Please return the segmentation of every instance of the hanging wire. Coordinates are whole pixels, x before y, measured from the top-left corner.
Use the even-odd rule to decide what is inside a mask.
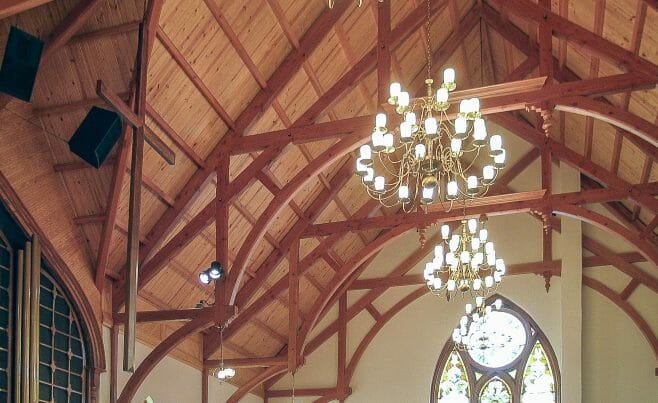
[[[427,78],[431,78],[431,64],[432,60],[430,39],[431,37],[431,0],[427,0],[426,21],[426,51],[427,73]]]
[[[295,372],[297,371],[292,371],[290,372],[292,380],[291,385],[292,383],[291,388],[292,391],[291,396],[291,403],[294,403],[295,395]]]
[[[224,361],[223,338],[224,326],[220,326],[220,367],[223,371],[224,367]]]

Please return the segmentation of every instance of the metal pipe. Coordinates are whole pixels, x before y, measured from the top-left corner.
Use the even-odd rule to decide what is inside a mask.
[[[32,273],[31,276],[31,283],[30,304],[31,308],[30,355],[30,392],[31,402],[38,403],[39,397],[38,386],[39,388],[39,365],[40,361],[39,357],[40,329],[40,289],[41,259],[41,251],[39,239],[38,235],[33,235],[33,240],[31,266]]]

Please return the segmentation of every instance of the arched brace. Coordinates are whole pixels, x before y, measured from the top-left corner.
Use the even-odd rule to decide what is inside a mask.
[[[354,136],[343,139],[320,155],[301,171],[284,187],[279,192],[261,215],[245,239],[236,257],[227,286],[232,290],[229,303],[234,304],[246,267],[256,247],[258,240],[262,239],[265,233],[269,228],[273,220],[285,206],[301,189],[305,185],[319,173],[360,145],[367,140],[367,132],[361,136]]]
[[[199,332],[211,326],[214,322],[210,321],[208,317],[200,317],[188,322],[174,332],[159,344],[141,363],[125,385],[121,394],[117,401],[120,403],[128,403],[132,401],[138,389],[146,378],[161,360],[166,356],[178,345],[185,339],[191,335]]]
[[[243,385],[237,390],[231,396],[226,402],[229,403],[236,403],[252,390],[260,384],[275,376],[285,372],[288,370],[287,366],[273,366],[266,369],[253,378]]]
[[[556,111],[557,110],[593,118],[610,124],[628,132],[640,138],[655,147],[658,147],[658,126],[651,123],[627,111],[609,104],[586,97],[569,97],[560,100],[555,106]]]
[[[606,297],[628,315],[637,327],[644,337],[653,351],[656,359],[658,362],[658,338],[646,321],[632,305],[621,297],[621,296],[601,282],[593,278],[583,276],[583,284],[591,288]]]

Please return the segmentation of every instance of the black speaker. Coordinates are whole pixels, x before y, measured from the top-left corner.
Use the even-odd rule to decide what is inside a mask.
[[[38,69],[43,48],[43,41],[40,39],[12,26],[9,34],[2,65],[0,69],[0,91],[27,102],[29,102],[31,97]]]
[[[105,160],[120,137],[122,132],[122,122],[120,116],[115,112],[93,106],[68,143],[71,151],[94,167],[99,168]]]

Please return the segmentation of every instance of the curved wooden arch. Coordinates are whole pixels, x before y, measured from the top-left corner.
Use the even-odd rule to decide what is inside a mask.
[[[352,356],[346,369],[346,383],[349,385],[356,368],[365,351],[375,337],[384,326],[396,315],[407,306],[419,298],[425,295],[429,295],[426,287],[421,287],[411,293],[398,302],[383,315],[378,320],[371,328],[359,344]]]
[[[146,378],[160,361],[166,356],[181,342],[190,335],[199,332],[213,324],[207,317],[202,316],[188,322],[174,332],[164,340],[154,349],[149,354],[140,364],[137,369],[128,380],[118,400],[119,403],[128,403],[132,401],[138,389]]]
[[[300,352],[302,355],[308,342],[307,337],[318,322],[321,315],[328,303],[340,288],[361,265],[390,242],[396,239],[409,230],[414,227],[410,225],[402,225],[387,231],[370,243],[348,262],[340,271],[335,274],[333,279],[327,286],[316,302],[307,316],[307,318],[300,332],[301,347]]]
[[[658,147],[658,126],[655,125],[627,111],[609,104],[586,97],[579,96],[577,97],[570,97],[562,99],[555,105],[555,109],[566,112],[593,118],[610,124],[628,132],[640,138],[655,147]]]
[[[594,290],[606,297],[626,313],[631,319],[643,335],[646,340],[653,351],[656,359],[658,362],[658,337],[654,334],[646,320],[625,300],[611,289],[601,282],[590,277],[583,276],[583,283]]]
[[[287,366],[273,366],[266,369],[236,390],[226,402],[229,403],[236,403],[257,386],[262,383],[273,377],[282,373],[288,370]]]
[[[581,220],[614,235],[618,235],[637,248],[642,255],[648,260],[652,262],[658,267],[658,250],[647,241],[639,236],[639,234],[632,231],[620,224],[600,214],[575,205],[565,205],[560,207],[555,212],[563,215]]]
[[[231,290],[230,304],[234,304],[246,266],[257,245],[257,241],[262,238],[276,216],[304,185],[319,173],[363,143],[367,138],[367,134],[362,136],[351,136],[338,142],[316,158],[293,178],[287,185],[282,188],[258,219],[245,239],[237,255],[231,270],[232,274],[227,285]]]

